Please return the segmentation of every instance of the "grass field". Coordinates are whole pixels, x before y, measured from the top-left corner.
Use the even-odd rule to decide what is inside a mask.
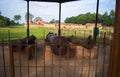
[[[6,27],[1,27],[0,30],[0,38],[4,38],[4,40],[9,40],[9,37],[12,41],[12,39],[16,39],[20,38],[18,39],[26,37],[27,35],[26,36],[27,31],[26,33],[26,28],[22,26],[18,26],[16,27],[8,27],[10,28]],[[34,35],[38,38],[36,39],[44,39],[46,34],[50,31],[46,28],[30,28],[30,35]]]
[[[4,38],[4,40],[9,40],[10,37],[11,41],[13,39],[17,39],[20,38],[18,39],[26,37],[26,32],[27,34],[26,29],[26,28],[22,26],[17,26],[15,27],[0,27],[0,38]],[[52,32],[57,33],[58,31],[58,29],[56,28],[46,28],[40,27],[42,28],[30,28],[30,35],[34,35],[38,38],[36,39],[44,39],[48,32]],[[84,31],[86,30],[82,30],[82,33],[77,32],[77,34],[73,29],[72,31],[70,30],[61,29],[61,35],[71,36],[72,35],[83,38],[85,37],[85,35],[83,31]]]
[[[10,39],[10,40],[23,38],[27,36],[26,33],[27,35],[26,28],[23,26],[14,26],[10,27],[0,27],[0,40],[2,40],[2,38],[6,41]],[[61,35],[67,36],[71,36],[72,35],[77,37],[84,38],[88,37],[88,36],[93,34],[93,31],[89,29],[77,29],[73,30],[61,29]],[[36,36],[38,40],[42,40],[46,38],[46,35],[49,33],[47,32],[51,32],[58,33],[58,29],[56,28],[42,28],[44,27],[36,28],[32,28],[34,27],[30,28],[30,35],[35,35]],[[107,30],[107,36],[110,37],[108,35],[113,36],[111,34],[114,32],[110,30],[108,32]],[[100,30],[100,35],[103,37],[104,35],[105,30]],[[98,38],[97,41],[99,42],[103,42],[103,39],[104,38],[100,39],[102,38]],[[110,40],[107,40],[107,43],[110,44]]]

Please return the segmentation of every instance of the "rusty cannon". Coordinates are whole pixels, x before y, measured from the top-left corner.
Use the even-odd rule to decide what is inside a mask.
[[[10,45],[9,46],[12,52],[23,52],[27,55],[24,55],[29,59],[33,58],[32,57],[32,54],[35,49],[35,43],[36,37],[34,35],[30,35],[32,36],[26,37],[21,39],[13,40],[10,41]]]
[[[15,50],[19,48],[17,48],[19,44],[21,50],[25,48],[26,47],[28,46],[26,45],[30,45],[35,44],[36,37],[33,35],[29,36],[27,39],[27,37],[20,39],[15,40],[11,40],[10,43],[12,46],[12,50],[17,51]]]
[[[81,46],[87,49],[92,49],[93,48],[95,44],[93,40],[92,40],[90,35],[87,39],[81,39],[76,37],[70,36],[71,37],[65,36],[57,36],[55,33],[49,32],[46,37],[46,41],[49,42],[50,47],[52,51],[55,55],[66,55],[68,51],[69,49],[69,51],[73,51],[74,50],[75,52],[75,47],[76,45]]]
[[[57,34],[50,32],[49,32],[46,37],[46,41],[49,42],[50,47],[52,51],[55,55],[63,55],[67,54],[67,52],[69,45],[69,38],[67,38],[63,36],[57,36]]]

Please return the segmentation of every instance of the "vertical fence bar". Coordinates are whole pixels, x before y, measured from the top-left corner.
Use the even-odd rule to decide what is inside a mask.
[[[21,50],[20,46],[21,48],[21,43],[16,46],[18,46],[19,58],[19,64],[20,68],[19,66],[20,70],[19,68],[20,72],[20,77],[22,77],[22,73],[21,66]],[[18,40],[19,40],[19,39],[18,38]]]
[[[18,51],[18,55],[19,61],[18,59],[19,63],[19,67],[20,77],[22,77],[22,71],[21,67],[22,69],[21,64],[21,47],[20,36],[19,37],[20,33],[19,29],[17,29],[18,33],[17,32],[16,38],[19,42],[18,44],[17,42]]]
[[[81,77],[83,77],[83,72],[84,66],[83,62],[84,64],[84,49],[83,47],[82,56],[82,66],[81,73]]]
[[[8,30],[8,40],[10,43],[10,30]]]
[[[53,77],[53,52],[52,54],[51,65],[51,77]]]
[[[2,50],[3,60],[4,72],[4,77],[6,77],[6,70],[5,63],[5,59],[4,46],[4,39],[2,37]]]
[[[11,77],[15,77],[15,73],[14,64],[14,56],[12,51],[12,47],[10,43],[9,46],[9,50],[10,54],[9,52],[10,62],[10,67],[11,73]]]
[[[104,57],[103,62],[102,73],[102,77],[104,77],[105,64],[106,51],[106,31],[104,34]]]
[[[95,75],[95,77],[97,77],[98,68],[98,64],[99,52],[99,43],[98,45],[97,53],[96,64]]]
[[[27,56],[27,60],[26,58],[27,62],[27,69],[28,77],[30,77],[29,74],[29,49],[30,51],[28,43],[28,39],[26,40],[27,42],[27,49],[26,50],[27,54],[26,52]]]
[[[112,33],[111,35],[112,37],[110,45],[111,43],[110,47],[110,51],[109,58],[109,63],[108,70],[107,77],[111,76],[110,66],[111,62],[110,63],[111,57],[113,60],[112,54],[114,53],[111,52],[112,50],[113,38],[114,34]]]
[[[45,39],[45,29],[43,29],[43,39]]]
[[[88,73],[88,77],[90,77],[90,73],[91,65],[91,49],[90,51],[89,62],[89,68]]]
[[[59,77],[61,77],[61,51],[59,46]],[[60,38],[59,41],[61,42]],[[60,45],[61,47],[61,44]]]
[[[15,73],[14,64],[14,56],[12,50],[13,52],[12,47],[12,46],[10,42],[10,30],[8,30],[8,34],[9,38],[8,36],[9,42],[9,55],[10,63],[10,67],[11,77],[15,77]]]
[[[87,30],[84,30],[84,40],[85,38],[85,31]]]
[[[74,30],[75,36],[76,38],[76,33],[77,35],[75,28]]]
[[[69,47],[68,45],[67,52],[67,59],[66,70],[66,77],[68,77],[68,73],[69,61]]]
[[[43,53],[44,53],[43,57],[44,61],[43,59],[44,63],[43,61],[44,65],[43,68],[44,66],[43,71],[44,77],[45,77],[45,69],[46,71],[45,66],[45,54],[46,50],[45,52],[46,44],[44,42],[43,49]]]
[[[34,47],[35,51],[35,67],[36,77],[37,77],[37,43],[35,39],[35,49]]]
[[[74,77],[76,77],[76,66],[77,56],[75,54],[74,61]],[[78,47],[75,47],[75,53],[77,48]]]

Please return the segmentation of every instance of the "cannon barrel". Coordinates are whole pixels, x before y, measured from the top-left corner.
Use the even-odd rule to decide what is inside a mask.
[[[20,45],[20,49],[25,49],[23,48],[27,47],[27,43],[28,45],[32,44],[35,44],[36,37],[33,35],[32,35],[30,36],[27,38],[28,37],[24,38],[23,38],[19,40],[14,40],[10,41],[10,43],[12,46],[13,51],[17,51]]]
[[[57,37],[57,34],[50,32],[49,32],[46,37],[46,41],[48,42],[52,42],[54,39],[55,38]]]
[[[65,55],[67,52],[67,50],[69,46],[69,42],[68,38],[67,38],[63,36],[57,36],[56,34],[49,32],[47,36],[46,37],[47,42],[51,43],[50,44],[51,49],[54,54],[57,55]]]
[[[47,36],[46,37],[47,41],[50,42],[50,46],[53,53],[57,55],[61,55],[59,54],[63,55],[67,54],[68,48],[69,46],[69,51],[73,50],[72,49],[72,47],[68,44],[72,43],[72,44],[81,46],[89,50],[93,48],[95,45],[94,41],[92,39],[91,35],[87,37],[89,38],[85,39],[81,39],[77,37],[72,37],[74,36],[70,37],[62,36],[57,36],[56,34],[49,32]]]
[[[22,39],[20,39],[21,44],[34,44],[36,39],[37,38],[33,35],[29,36],[27,39],[27,37]]]
[[[95,45],[95,43],[92,38],[91,35],[90,36],[89,35],[87,39],[82,39],[75,37],[71,37],[70,40],[71,43],[77,45],[81,46],[87,49],[92,49]]]

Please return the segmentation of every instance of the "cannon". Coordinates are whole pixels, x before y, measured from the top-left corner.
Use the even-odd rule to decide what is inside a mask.
[[[25,48],[26,47],[28,46],[26,45],[30,45],[35,44],[36,37],[34,35],[30,35],[32,36],[27,37],[17,40],[11,40],[10,43],[12,47],[12,50],[15,51],[16,51],[17,48],[18,50],[18,45],[19,45],[21,50]]]
[[[69,45],[69,38],[67,38],[63,36],[57,36],[57,34],[50,32],[49,32],[46,37],[46,41],[50,43],[50,47],[52,51],[55,55],[65,55],[67,52]]]
[[[26,55],[28,59],[31,59],[32,58],[32,54],[35,49],[35,43],[36,37],[33,35],[31,35],[31,36],[17,40],[11,40],[10,43],[9,47],[11,48],[12,52],[19,52],[17,51],[23,52],[21,51],[25,52]]]
[[[49,32],[46,37],[46,41],[50,43],[50,47],[52,51],[55,55],[66,55],[68,50],[71,51],[76,48],[74,47],[73,49],[73,45],[76,46],[74,45],[79,45],[87,49],[92,49],[95,45],[94,41],[92,39],[90,35],[87,39],[82,39],[72,36],[69,37],[65,36],[58,36],[55,34],[51,32]]]
[[[93,40],[91,35],[89,35],[87,39],[83,39],[76,37],[70,37],[70,42],[73,44],[84,47],[85,48],[91,50],[95,45],[95,44],[94,40]]]

